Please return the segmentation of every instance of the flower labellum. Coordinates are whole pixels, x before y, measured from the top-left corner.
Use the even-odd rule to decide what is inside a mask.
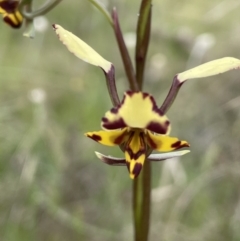
[[[85,135],[94,140],[104,145],[111,146],[121,146],[124,151],[125,157],[125,161],[132,179],[136,178],[139,174],[145,161],[154,149],[161,152],[170,152],[185,147],[189,147],[188,141],[182,141],[175,137],[169,137],[170,129],[170,122],[166,116],[161,113],[153,97],[147,93],[127,91],[121,103],[117,106],[108,111],[102,119],[101,125],[103,130],[99,131],[85,133]],[[123,160],[118,164],[123,165]],[[182,155],[188,153],[183,151]],[[101,158],[101,154],[97,156]]]

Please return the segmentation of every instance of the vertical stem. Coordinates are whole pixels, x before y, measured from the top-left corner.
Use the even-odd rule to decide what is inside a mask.
[[[134,239],[136,241],[147,241],[148,237],[150,221],[151,191],[151,165],[150,161],[146,161],[145,163],[142,171],[138,178],[134,180],[133,185],[133,200],[134,222],[135,236]]]
[[[125,43],[123,37],[119,22],[117,13],[116,8],[113,8],[112,12],[113,26],[115,34],[119,48],[123,62],[126,74],[127,75],[130,87],[130,89],[134,91],[138,91],[139,89],[132,63],[130,57]]]
[[[151,23],[151,0],[142,0],[141,6],[140,9],[138,22],[137,29],[137,36],[136,51],[135,55],[136,67],[136,76],[138,84],[140,89],[142,89],[144,75],[144,71],[146,59],[148,48],[150,35]]]
[[[135,241],[147,241],[149,232],[150,220],[151,194],[151,166],[150,162],[146,160],[141,173],[138,178],[134,179],[133,188],[133,201],[134,223]],[[136,62],[136,76],[139,88],[142,89],[144,73],[144,70],[147,53],[150,35],[151,15],[151,0],[142,0],[139,16],[137,28],[137,39],[135,60]]]

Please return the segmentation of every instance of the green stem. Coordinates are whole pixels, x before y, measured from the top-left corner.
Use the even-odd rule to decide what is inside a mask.
[[[142,0],[141,6],[140,9],[138,22],[137,29],[137,36],[136,51],[135,55],[136,67],[136,76],[138,84],[140,89],[142,89],[144,73],[145,64],[148,48],[150,36],[151,22],[151,0]]]
[[[151,191],[151,162],[146,160],[142,171],[140,175],[137,179],[134,180],[133,185],[133,200],[134,222],[135,236],[134,240],[137,241],[147,241],[148,237],[150,221]]]
[[[19,7],[19,9],[21,13],[24,17],[25,18],[30,20],[33,19],[38,16],[43,15],[50,11],[51,10],[58,4],[63,0],[49,0],[42,5],[44,6],[42,6],[37,10],[30,12],[25,8],[25,3],[26,5],[29,1],[31,4],[32,0],[25,0],[27,1],[22,1],[22,2]]]
[[[35,32],[33,24],[33,19],[26,19],[25,24],[25,30],[23,36],[30,38],[34,38],[35,34]],[[28,1],[28,3],[26,3],[25,8],[25,9],[27,12],[31,12],[32,10],[32,1]]]
[[[87,0],[90,2],[101,12],[102,12],[104,16],[105,16],[107,20],[110,24],[112,26],[113,26],[113,22],[109,13],[103,5],[102,3],[96,0]]]
[[[150,220],[151,196],[151,166],[150,162],[146,159],[144,164],[143,169],[139,177],[134,180],[133,185],[133,201],[134,223],[135,241],[147,241],[149,232]],[[137,39],[135,60],[136,62],[136,77],[140,90],[142,89],[144,73],[144,70],[147,53],[150,36],[151,14],[151,0],[142,0],[140,11],[140,15],[138,20],[137,31]]]

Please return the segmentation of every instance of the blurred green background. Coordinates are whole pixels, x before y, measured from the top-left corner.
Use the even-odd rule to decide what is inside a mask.
[[[16,31],[1,22],[0,48],[0,241],[30,241],[35,240],[54,241],[97,240],[112,241],[133,240],[131,201],[132,182],[125,167],[111,167],[103,164],[96,158],[94,151],[117,156],[123,156],[119,148],[107,148],[87,139],[83,134],[88,131],[99,130],[101,117],[112,106],[107,93],[103,71],[79,60],[67,50],[59,41],[51,27],[51,23],[57,23],[79,36],[108,60],[115,64],[117,83],[120,96],[128,89],[123,67],[112,29],[104,17],[88,1],[69,0],[63,2],[45,16],[36,20],[37,33],[34,40],[22,37],[23,28]],[[219,76],[189,81],[182,87],[174,104],[168,114],[172,124],[172,135],[189,141],[191,145],[191,153],[178,160],[172,160],[152,164],[153,174],[152,210],[150,240],[181,241],[240,241],[240,235],[240,85],[240,71],[233,71]],[[158,0],[153,2],[152,32],[146,69],[144,90],[153,94],[160,106],[166,95],[174,75],[201,63],[226,56],[240,58],[240,2],[235,0],[189,1]],[[116,5],[121,24],[131,55],[134,56],[134,35],[140,1],[105,1],[109,9]]]

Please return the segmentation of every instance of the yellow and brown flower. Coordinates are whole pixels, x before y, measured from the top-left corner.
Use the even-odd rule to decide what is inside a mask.
[[[182,141],[177,138],[167,136],[170,132],[170,123],[167,117],[164,115],[169,109],[173,103],[181,87],[187,80],[211,76],[226,72],[231,70],[240,68],[240,60],[232,57],[226,57],[208,62],[191,69],[185,71],[176,75],[173,80],[172,85],[166,98],[160,108],[158,108],[153,97],[147,93],[137,92],[126,92],[123,100],[120,103],[115,83],[114,67],[112,63],[106,60],[87,44],[75,35],[55,23],[53,27],[60,40],[67,48],[71,52],[80,59],[90,64],[100,67],[104,72],[107,81],[107,85],[112,102],[115,107],[106,113],[102,120],[102,126],[103,130],[99,131],[85,133],[85,135],[102,144],[109,146],[114,146],[119,145],[125,154],[125,158],[117,158],[109,156],[96,152],[97,157],[107,164],[117,166],[127,166],[130,173],[130,177],[134,178],[138,176],[141,170],[145,160],[152,161],[160,161],[187,154],[190,150],[174,151],[175,150],[184,147],[190,146],[186,141]],[[152,154],[153,149],[165,153]]]
[[[13,28],[20,28],[22,24],[23,20],[23,16],[21,14],[18,10],[19,1],[9,0],[3,0],[1,1],[0,2],[0,14],[2,14],[4,22],[11,26]]]
[[[156,150],[162,152],[168,152],[185,147],[189,147],[188,142],[179,140],[178,138],[167,136],[170,132],[170,123],[167,117],[161,113],[153,97],[147,93],[127,91],[125,94],[121,104],[107,112],[102,119],[102,123],[101,125],[104,130],[86,133],[86,136],[104,145],[110,146],[114,146],[118,145],[121,146],[125,153],[125,161],[132,179],[138,176],[146,159],[147,159],[152,150]]]

